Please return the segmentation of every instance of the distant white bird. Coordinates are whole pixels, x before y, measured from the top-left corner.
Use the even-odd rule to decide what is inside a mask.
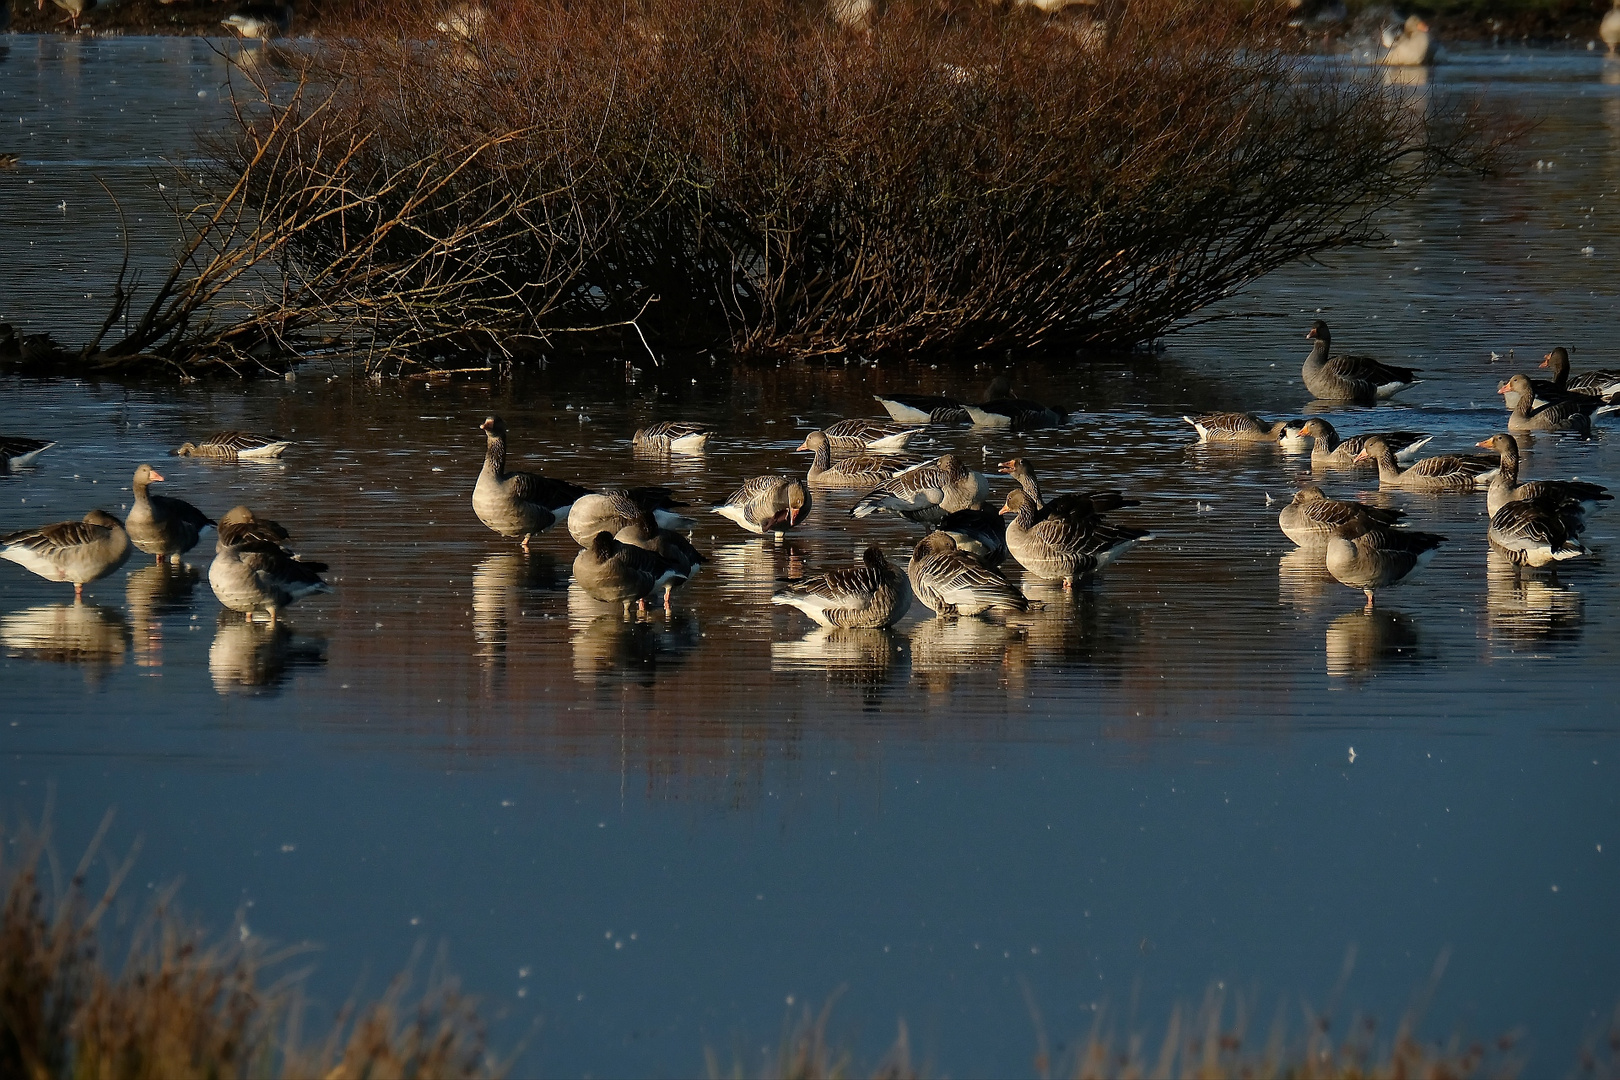
[[[220,22],[223,26],[233,29],[241,38],[265,40],[287,33],[290,28],[293,15],[292,3],[277,4],[271,3],[248,3]]]
[[[1605,14],[1600,24],[1599,35],[1607,46],[1607,55],[1612,58],[1620,54],[1617,50],[1620,46],[1620,0],[1614,0],[1611,10]]]
[[[1386,27],[1381,34],[1386,51],[1380,62],[1387,66],[1422,66],[1432,64],[1435,56],[1436,42],[1426,22],[1414,14],[1407,18],[1402,29],[1396,33]]]

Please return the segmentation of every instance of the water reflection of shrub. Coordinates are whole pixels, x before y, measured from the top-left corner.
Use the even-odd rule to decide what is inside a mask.
[[[607,0],[521,0],[492,9],[476,42],[444,41],[421,9],[395,8],[322,45],[322,68],[293,95],[266,82],[275,109],[247,112],[236,137],[214,147],[213,186],[236,197],[264,254],[288,276],[285,290],[229,348],[311,327],[364,332],[383,357],[441,364],[537,354],[565,338],[659,348],[730,347],[751,355],[880,354],[1139,343],[1264,272],[1314,252],[1372,237],[1371,215],[1415,192],[1449,162],[1478,166],[1490,156],[1477,118],[1405,109],[1402,94],[1346,72],[1314,73],[1286,52],[1268,15],[1248,6],[1150,0],[1118,8],[1104,40],[981,6],[891,5],[866,33],[852,33],[785,0],[742,5],[693,0],[629,7]]]

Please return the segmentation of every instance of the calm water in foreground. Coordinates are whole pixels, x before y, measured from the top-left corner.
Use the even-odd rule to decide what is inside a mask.
[[[0,563],[0,810],[10,821],[51,809],[59,849],[73,856],[111,805],[116,846],[144,842],[129,898],[182,877],[184,906],[216,928],[323,945],[312,990],[333,1008],[358,986],[373,994],[425,942],[484,1000],[503,1046],[527,1040],[518,1073],[679,1074],[774,1046],[785,1009],[844,990],[833,1027],[872,1058],[904,1017],[919,1055],[954,1075],[1028,1069],[1036,1044],[1025,987],[1055,1041],[1088,1031],[1097,1008],[1146,1033],[1215,983],[1251,994],[1265,1025],[1278,1002],[1325,1004],[1350,947],[1357,962],[1339,1006],[1396,1021],[1443,955],[1450,960],[1423,1025],[1427,1034],[1527,1032],[1535,1073],[1564,1072],[1620,1000],[1620,578],[1611,562],[1620,510],[1594,518],[1591,558],[1522,577],[1487,559],[1483,497],[1393,497],[1417,525],[1452,538],[1426,572],[1363,615],[1360,597],[1291,555],[1273,516],[1310,466],[1278,451],[1198,452],[1181,413],[1231,407],[1298,415],[1305,327],[1322,311],[1342,347],[1421,367],[1425,380],[1396,406],[1333,413],[1341,431],[1393,425],[1436,432],[1435,450],[1463,449],[1502,426],[1495,384],[1557,344],[1571,345],[1576,369],[1620,365],[1614,333],[1620,220],[1620,71],[1590,54],[1465,53],[1436,77],[1544,118],[1517,179],[1449,185],[1389,218],[1393,244],[1272,277],[1232,303],[1245,318],[1181,334],[1161,356],[1020,369],[1023,394],[1084,408],[1070,428],[1020,437],[940,429],[918,447],[990,463],[1025,453],[1052,491],[1118,484],[1143,500],[1124,516],[1158,535],[1072,601],[1036,587],[1048,609],[1021,629],[907,618],[896,631],[825,638],[768,599],[777,578],[843,564],[869,539],[898,558],[919,534],[905,522],[847,517],[854,495],[822,496],[806,526],[778,546],[707,514],[695,540],[715,558],[667,619],[606,616],[567,589],[573,543],[557,530],[527,557],[477,524],[469,504],[488,412],[506,417],[520,461],[585,483],[667,482],[702,506],[754,473],[804,467],[790,452],[810,426],[874,412],[873,391],[916,388],[974,394],[987,375],[973,370],[692,370],[556,369],[501,386],[372,385],[310,365],[296,382],[167,386],[0,380],[0,431],[59,439],[35,469],[0,478],[0,531],[127,505],[134,465],[154,460],[175,493],[216,514],[245,501],[290,526],[301,550],[332,563],[336,594],[299,604],[283,631],[224,617],[206,585],[206,547],[177,575],[134,559],[74,608],[67,590]],[[90,174],[113,181],[133,215],[158,209],[154,165],[215,109],[226,67],[203,42],[14,40],[0,46],[0,145],[26,162],[0,179],[0,320],[74,339],[106,278],[117,226]],[[186,438],[236,425],[296,439],[282,466],[224,467],[163,456]],[[1614,420],[1592,442],[1536,438],[1525,471],[1620,484]],[[635,460],[627,439],[638,424],[677,417],[714,421],[724,432],[707,458],[674,464]],[[1374,498],[1368,478],[1339,476],[1329,491]]]

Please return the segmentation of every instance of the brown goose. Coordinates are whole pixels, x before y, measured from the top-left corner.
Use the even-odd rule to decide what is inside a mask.
[[[1598,397],[1609,403],[1620,397],[1620,373],[1607,370],[1594,370],[1571,376],[1568,352],[1565,347],[1557,347],[1545,355],[1540,367],[1550,369],[1554,375],[1549,385],[1532,379],[1532,384],[1537,390],[1538,397],[1542,397],[1542,386],[1547,385],[1552,391]]]
[[[55,441],[47,441],[18,436],[8,436],[0,435],[0,462],[9,461],[9,467],[26,467],[32,465],[40,453],[56,445]],[[6,466],[0,463],[0,471],[4,471]]]
[[[1023,612],[1029,609],[1029,602],[1022,592],[1001,574],[959,548],[949,533],[935,530],[916,544],[906,572],[915,598],[942,617],[971,616],[994,610]]]
[[[989,494],[988,482],[983,474],[970,470],[960,458],[953,454],[946,454],[929,463],[909,469],[886,480],[861,499],[851,511],[851,516],[861,518],[880,512],[895,513],[914,521],[937,523],[954,511],[978,507]]]
[[[1328,572],[1344,585],[1364,591],[1369,611],[1374,605],[1374,591],[1401,583],[1417,569],[1431,561],[1438,547],[1446,538],[1441,535],[1375,525],[1353,537],[1335,536],[1329,539],[1325,559]]]
[[[674,588],[684,584],[697,574],[701,566],[706,560],[683,534],[659,527],[651,512],[644,512],[636,521],[620,530],[614,537],[618,541],[656,554],[672,567],[678,574],[664,582],[664,606],[666,613],[672,610],[672,593]]]
[[[1396,487],[1408,490],[1430,492],[1453,492],[1472,491],[1485,486],[1495,474],[1497,465],[1483,456],[1444,455],[1421,459],[1404,470],[1397,465],[1392,449],[1380,438],[1375,436],[1367,440],[1356,460],[1371,460],[1378,464],[1380,487]]]
[[[1060,495],[1049,501],[1045,499],[1031,464],[1026,458],[1015,458],[999,464],[998,471],[1013,478],[1034,503],[1036,509],[1055,514],[1102,514],[1116,509],[1140,506],[1140,501],[1126,498],[1116,489],[1101,490],[1080,494]]]
[[[633,449],[640,453],[664,453],[699,454],[704,452],[708,441],[715,431],[712,426],[700,423],[683,421],[661,421],[636,431],[632,441]]]
[[[1101,569],[1137,543],[1152,539],[1150,532],[1109,523],[1093,514],[1060,515],[1036,510],[1033,500],[1021,489],[1014,489],[1007,497],[1000,513],[1016,515],[1007,527],[1006,542],[1009,553],[1025,570],[1038,577],[1062,582],[1065,589],[1071,589],[1077,577],[1082,579]]]
[[[277,436],[244,431],[218,431],[196,443],[188,442],[171,452],[173,456],[191,456],[224,461],[260,461],[280,458],[291,443]]]
[[[925,424],[966,423],[972,420],[966,405],[957,399],[949,397],[908,394],[873,395],[896,423]],[[1005,376],[997,376],[989,385],[982,400],[988,402],[1007,398],[1011,391],[1011,381]]]
[[[1301,435],[1312,438],[1311,463],[1314,468],[1352,468],[1356,466],[1358,456],[1370,438],[1377,437],[1390,446],[1397,461],[1411,460],[1433,437],[1427,433],[1407,431],[1395,431],[1367,433],[1341,438],[1329,422],[1319,417],[1311,417],[1297,429]]]
[[[1581,395],[1563,395],[1543,405],[1534,405],[1535,395],[1529,378],[1522,374],[1516,374],[1500,387],[1498,393],[1505,395],[1511,392],[1518,395],[1517,402],[1509,415],[1508,426],[1510,432],[1550,432],[1567,431],[1590,435],[1592,414],[1611,411],[1601,403],[1603,399]]]
[[[486,436],[486,456],[473,493],[473,508],[480,521],[501,536],[521,536],[523,549],[528,550],[531,536],[551,527],[559,517],[566,518],[568,510],[586,490],[575,485],[545,478],[533,473],[505,470],[507,425],[499,418],[491,415],[479,426]]]
[[[1603,501],[1611,501],[1613,497],[1604,486],[1582,481],[1542,481],[1518,482],[1519,450],[1517,441],[1511,434],[1501,433],[1476,444],[1498,451],[1500,458],[1499,470],[1487,489],[1489,513],[1494,516],[1504,505],[1512,501],[1547,500],[1554,504],[1572,506],[1577,513],[1583,513]]]
[[[655,552],[615,539],[611,533],[602,530],[576,556],[573,566],[574,579],[591,598],[604,603],[621,603],[627,615],[633,601],[644,611],[646,598],[661,588],[672,588],[676,582],[687,580],[678,569]]]
[[[311,594],[333,591],[320,575],[328,568],[326,563],[299,558],[282,544],[287,532],[275,522],[258,518],[246,507],[235,507],[220,520],[215,556],[209,568],[209,583],[217,599],[228,609],[249,614],[265,610],[271,623],[277,622],[280,610]]]
[[[603,531],[615,533],[637,521],[645,513],[651,513],[660,528],[686,533],[695,527],[696,522],[678,511],[689,504],[676,501],[672,490],[662,487],[640,487],[627,489],[611,489],[601,492],[585,492],[579,496],[567,513],[568,532],[582,548],[591,544],[596,533]]]
[[[913,600],[908,579],[896,570],[876,545],[867,547],[854,568],[834,571],[794,582],[773,595],[771,603],[795,607],[821,626],[847,628],[882,628],[891,626],[905,615]]]
[[[162,482],[166,479],[149,464],[142,464],[135,471],[132,483],[134,502],[125,522],[125,528],[133,544],[141,551],[155,556],[156,562],[161,563],[171,558],[177,563],[184,553],[196,546],[202,529],[215,525],[213,521],[190,503],[176,498],[150,494],[148,488],[151,483]]]
[[[1005,540],[1006,522],[995,509],[987,507],[959,510],[947,515],[933,526],[934,530],[948,534],[959,549],[991,567],[999,567],[1005,560],[1007,553]]]
[[[1370,406],[1411,386],[1417,381],[1414,370],[1385,365],[1371,357],[1347,355],[1329,357],[1331,334],[1325,321],[1317,320],[1305,336],[1316,341],[1302,368],[1302,378],[1307,388],[1317,399]]]
[[[1488,530],[1489,540],[1515,564],[1537,567],[1583,555],[1587,552],[1577,539],[1580,529],[1579,517],[1558,505],[1555,499],[1544,498],[1508,502],[1492,514]]]
[[[92,510],[80,521],[66,521],[14,532],[0,537],[0,558],[11,561],[48,580],[74,583],[76,600],[82,600],[83,585],[113,573],[127,561],[130,551],[129,537],[118,518],[101,510]]]
[[[1374,526],[1396,527],[1406,515],[1402,510],[1376,507],[1353,501],[1329,499],[1319,486],[1309,485],[1298,491],[1292,500],[1279,514],[1279,525],[1286,536],[1302,548],[1323,548],[1334,535],[1352,537]]]
[[[903,450],[907,444],[920,430],[919,426],[885,422],[864,418],[853,418],[838,421],[822,430],[832,448],[841,452],[855,452],[870,450],[882,452]]]
[[[879,455],[862,454],[833,461],[832,454],[833,441],[825,431],[811,431],[796,450],[813,452],[814,458],[806,476],[810,483],[826,487],[870,489],[909,467],[907,462]]]
[[[1240,444],[1276,443],[1282,440],[1290,426],[1288,421],[1265,422],[1253,414],[1237,412],[1224,412],[1190,416],[1182,416],[1183,420],[1193,426],[1198,434],[1200,443]]]
[[[748,531],[757,534],[788,531],[801,523],[811,508],[810,491],[804,482],[792,477],[775,475],[753,477],[745,482],[724,501],[712,507],[711,511],[729,519]]]

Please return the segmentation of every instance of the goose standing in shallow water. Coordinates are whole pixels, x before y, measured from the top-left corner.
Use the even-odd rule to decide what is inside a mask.
[[[1354,501],[1330,499],[1318,485],[1308,485],[1297,492],[1290,503],[1279,513],[1279,526],[1286,536],[1301,548],[1322,548],[1336,535],[1350,538],[1375,526],[1396,527],[1406,515],[1403,510],[1376,507]]]
[[[935,530],[916,544],[906,571],[914,596],[941,617],[972,616],[995,610],[1024,612],[1031,606],[1023,593],[1000,573],[958,548],[952,535]]]
[[[886,628],[899,621],[908,611],[912,601],[912,593],[908,579],[897,571],[877,546],[867,546],[855,568],[833,571],[791,583],[773,595],[771,603],[795,607],[821,626],[847,628]]]
[[[686,537],[678,532],[660,528],[650,512],[644,512],[636,521],[620,530],[614,537],[618,542],[643,549],[659,556],[676,572],[664,581],[664,608],[667,614],[672,610],[672,593],[674,588],[684,584],[697,574],[706,558],[700,554]]]
[[[129,537],[118,518],[101,510],[92,510],[80,521],[66,521],[14,532],[0,537],[0,558],[11,561],[48,580],[74,583],[76,601],[82,600],[83,586],[113,573],[127,561],[130,551]]]
[[[144,553],[153,554],[159,564],[171,558],[176,562],[196,545],[203,529],[213,526],[214,522],[193,505],[181,499],[150,494],[148,489],[151,483],[164,481],[164,477],[149,464],[141,464],[132,479],[134,502],[125,521],[125,528],[135,546]]]
[[[1253,414],[1236,412],[1224,412],[1190,416],[1182,416],[1183,420],[1194,427],[1201,443],[1247,444],[1280,442],[1291,425],[1289,421],[1265,422]]]
[[[291,443],[277,436],[245,431],[230,430],[213,433],[197,443],[187,442],[170,453],[174,456],[191,456],[224,461],[260,461],[280,458]]]
[[[1112,524],[1093,514],[1054,514],[1049,511],[1037,511],[1031,498],[1020,488],[1009,493],[1000,513],[1016,515],[1007,527],[1006,542],[1009,553],[1029,573],[1047,580],[1061,581],[1065,589],[1072,589],[1076,579],[1083,579],[1107,565],[1135,544],[1152,539],[1151,532]]]
[[[209,583],[219,602],[229,609],[251,615],[254,611],[265,611],[271,623],[277,623],[280,610],[308,595],[333,591],[320,575],[329,568],[325,563],[300,558],[282,544],[288,533],[274,521],[257,518],[249,508],[239,505],[220,518],[215,556],[209,568]]]
[[[573,566],[574,579],[591,598],[604,603],[621,603],[627,616],[633,601],[644,611],[646,598],[661,588],[669,589],[688,577],[655,552],[618,540],[606,530],[597,533],[576,557]]]
[[[1406,19],[1400,31],[1394,33],[1387,28],[1382,31],[1382,41],[1386,51],[1379,62],[1386,66],[1413,67],[1431,65],[1434,61],[1437,44],[1427,23],[1415,14]]]
[[[9,461],[9,467],[24,467],[32,465],[40,453],[57,444],[53,441],[46,441],[18,436],[0,436],[0,460]],[[0,465],[0,472],[5,471],[6,465]]]
[[[1515,374],[1497,392],[1506,396],[1511,392],[1518,395],[1517,402],[1509,414],[1508,427],[1510,432],[1572,432],[1583,435],[1590,435],[1592,414],[1611,411],[1612,407],[1603,406],[1601,398],[1579,395],[1562,395],[1544,405],[1534,406],[1535,394],[1529,378],[1522,374]]]
[[[601,492],[588,492],[583,489],[566,512],[568,532],[581,547],[589,546],[598,532],[616,533],[637,521],[644,513],[651,514],[660,528],[680,532],[690,532],[697,523],[678,511],[689,504],[676,501],[672,490],[662,487],[639,487],[627,489],[611,489]]]
[[[1446,538],[1441,535],[1376,525],[1353,537],[1335,535],[1328,540],[1325,559],[1328,572],[1344,585],[1362,590],[1366,594],[1368,611],[1374,607],[1374,591],[1401,583],[1416,570],[1431,561],[1438,547]]]
[[[1325,321],[1317,320],[1305,336],[1316,341],[1302,368],[1302,378],[1307,388],[1318,400],[1372,405],[1409,387],[1417,381],[1413,370],[1385,365],[1371,357],[1348,355],[1329,357],[1331,334]]]
[[[906,470],[883,482],[861,499],[851,511],[851,516],[861,518],[880,512],[895,513],[914,521],[936,524],[952,512],[978,507],[989,494],[988,482],[982,474],[972,470],[955,454],[946,454],[929,463]]]
[[[1518,482],[1518,472],[1520,460],[1518,443],[1511,434],[1501,433],[1476,444],[1498,451],[1500,458],[1499,470],[1487,489],[1489,513],[1494,516],[1506,503],[1517,501],[1550,501],[1552,505],[1569,506],[1579,515],[1599,503],[1613,499],[1604,486],[1582,481],[1561,480]]]
[[[1298,429],[1300,434],[1312,439],[1311,460],[1312,468],[1331,468],[1346,469],[1356,467],[1358,457],[1369,439],[1379,438],[1391,448],[1397,461],[1406,461],[1414,458],[1420,449],[1432,440],[1432,436],[1423,432],[1400,431],[1365,433],[1342,439],[1330,423],[1319,417],[1311,417]],[[1370,459],[1363,464],[1372,464]]]
[[[486,436],[486,456],[472,496],[473,508],[480,521],[501,536],[521,536],[523,549],[528,551],[531,536],[551,527],[559,518],[566,518],[573,503],[587,491],[576,485],[526,472],[506,470],[507,427],[499,417],[490,416],[479,427]]]
[[[793,477],[774,475],[752,477],[730,494],[726,500],[712,507],[711,511],[729,519],[748,531],[757,534],[775,532],[779,539],[782,532],[793,528],[801,523],[811,508],[811,495],[805,483]]]
[[[909,467],[908,462],[878,455],[862,454],[834,461],[832,457],[832,440],[824,430],[809,432],[795,452],[809,451],[815,454],[807,474],[808,482],[821,486],[870,489]]]
[[[1396,487],[1408,490],[1430,492],[1456,492],[1473,491],[1485,486],[1496,473],[1499,466],[1481,455],[1443,455],[1420,459],[1404,470],[1397,465],[1393,451],[1381,438],[1374,436],[1366,441],[1356,461],[1371,460],[1378,465],[1380,487]]]

